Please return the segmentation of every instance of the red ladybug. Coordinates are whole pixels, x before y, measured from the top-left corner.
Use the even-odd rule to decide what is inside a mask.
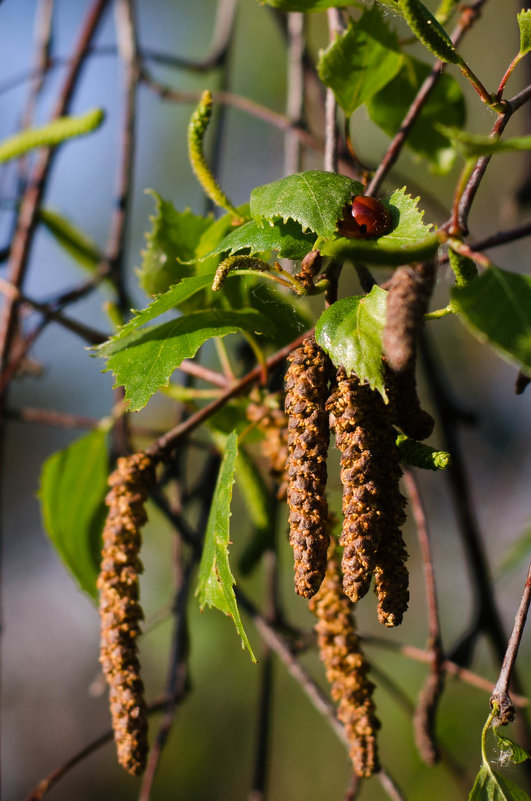
[[[380,237],[389,232],[392,226],[392,220],[389,210],[375,197],[360,195],[355,197],[352,202],[345,207],[343,217],[338,223],[337,230],[343,237],[367,239]]]

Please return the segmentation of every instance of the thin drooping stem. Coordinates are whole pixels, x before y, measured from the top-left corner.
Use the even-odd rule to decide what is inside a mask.
[[[305,15],[298,12],[293,12],[288,14],[287,26],[288,30],[288,67],[287,86],[286,115],[294,126],[303,126],[305,77],[304,63],[305,43]],[[292,128],[286,131],[284,142],[284,174],[289,175],[300,170],[302,153],[300,140]]]
[[[530,563],[523,592],[515,618],[511,635],[509,639],[499,676],[490,699],[491,706],[497,705],[497,716],[502,726],[514,719],[514,707],[509,694],[509,688],[529,608],[531,600],[531,563]]]
[[[444,62],[438,61],[434,65],[431,73],[424,81],[403,120],[398,131],[393,138],[385,154],[373,176],[366,191],[367,195],[377,195],[383,181],[398,158],[405,144],[413,126],[433,90],[441,77],[446,66]],[[467,7],[452,34],[451,38],[454,45],[458,44],[467,30],[471,27],[478,17],[486,0],[476,0]]]

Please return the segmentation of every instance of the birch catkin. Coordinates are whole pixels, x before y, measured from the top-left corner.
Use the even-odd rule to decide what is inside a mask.
[[[110,707],[119,763],[134,776],[144,771],[147,752],[147,721],[136,641],[140,631],[140,620],[144,617],[139,601],[138,577],[143,568],[138,555],[141,543],[140,530],[147,518],[144,508],[148,490],[153,478],[153,463],[148,457],[140,453],[118,460],[118,466],[108,479],[111,489],[106,498],[109,511],[104,529],[101,570],[98,580],[100,595],[101,638],[100,660],[110,691]]]
[[[339,566],[331,547],[325,578],[318,592],[310,601],[310,610],[319,618],[315,626],[321,659],[325,666],[327,679],[331,686],[331,697],[339,703],[337,717],[343,723],[350,746],[350,753],[355,773],[361,777],[370,777],[379,767],[376,733],[380,727],[372,697],[374,685],[368,678],[369,666],[364,657],[355,629],[352,614],[352,604],[342,591]]]
[[[343,524],[340,543],[344,548],[342,562],[344,592],[355,603],[368,592],[374,574],[378,601],[379,621],[388,626],[399,625],[408,603],[408,574],[405,565],[407,553],[399,530],[405,519],[404,509],[405,501],[398,488],[401,473],[395,433],[389,418],[389,411],[379,393],[360,383],[356,376],[347,379],[344,369],[339,369],[337,387],[327,402],[331,427],[335,434],[337,446],[341,452],[341,481],[343,485]]]
[[[294,551],[296,593],[309,598],[317,591],[325,574],[327,549],[329,540],[328,527],[328,512],[325,494],[327,475],[327,453],[329,441],[328,416],[324,408],[328,392],[329,363],[328,358],[311,337],[289,356],[290,365],[287,371],[285,385],[286,391],[285,410],[288,417],[288,462],[287,466],[288,484],[287,496],[289,509],[290,542]]]

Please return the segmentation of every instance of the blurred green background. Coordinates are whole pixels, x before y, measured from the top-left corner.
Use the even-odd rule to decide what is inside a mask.
[[[107,699],[98,674],[98,614],[64,571],[42,531],[36,494],[42,461],[79,433],[14,422],[9,424],[4,481],[3,737],[3,790],[7,799],[22,799],[39,780],[108,727]],[[153,800],[236,801],[249,797],[260,673],[241,649],[230,620],[211,610],[201,615],[193,598],[190,605],[192,691],[179,711],[154,787]],[[437,351],[458,403],[478,414],[477,425],[462,432],[475,509],[494,573],[514,544],[530,522],[530,393],[514,396],[515,370],[471,338],[453,318],[430,324]],[[99,132],[62,148],[49,185],[47,204],[68,215],[104,247],[113,200],[122,108],[119,58],[94,55],[89,61],[75,97],[73,114],[101,105],[108,115]],[[488,712],[488,695],[448,678],[437,727],[442,743],[467,771],[463,784],[458,784],[444,765],[427,769],[415,752],[410,715],[385,685],[377,689],[382,760],[412,801],[464,799],[479,765],[479,736]],[[330,801],[343,798],[351,772],[345,750],[280,663],[275,663],[275,693],[269,798],[279,801]],[[141,85],[135,182],[128,250],[130,289],[137,309],[147,303],[134,279],[154,203],[143,191],[150,186],[181,209],[203,212],[204,200],[186,159],[186,126],[192,107],[161,102]],[[9,406],[49,408],[97,417],[107,414],[112,402],[112,381],[74,335],[50,325],[31,354],[44,368],[43,375],[14,382]],[[282,112],[285,106],[286,60],[281,36],[269,10],[253,0],[241,0],[229,75],[230,89]],[[432,536],[445,646],[449,647],[471,621],[472,603],[468,572],[444,475],[420,475]],[[283,135],[259,121],[229,108],[220,162],[222,184],[236,204],[246,201],[252,188],[283,175]],[[143,596],[148,626],[140,647],[148,697],[158,695],[165,685],[172,621],[150,628],[149,620],[170,601],[172,534],[152,507],[145,532]],[[206,53],[217,9],[214,0],[137,2],[141,46],[197,59]],[[518,48],[517,4],[491,0],[462,49],[488,88],[495,86]],[[470,220],[474,240],[526,220],[530,210],[519,210],[513,198],[528,168],[525,156],[501,154],[489,168]],[[116,767],[113,745],[107,745],[70,773],[49,796],[54,799],[132,799],[138,795],[138,783]],[[33,23],[38,3],[21,0],[0,5],[1,82],[30,69],[34,59]],[[424,647],[427,634],[422,570],[411,520],[404,532],[411,556],[411,608],[400,630],[382,633],[377,627],[372,598],[364,601],[357,616],[361,632]],[[37,234],[26,290],[31,297],[44,298],[80,280],[76,268],[45,231]],[[450,204],[457,171],[439,179],[405,153],[385,190],[406,184],[420,198],[428,220],[441,223]],[[413,702],[428,668],[370,644],[366,654]],[[88,2],[57,0],[53,52],[68,55]],[[525,578],[526,558],[496,581],[496,597],[509,632]],[[280,565],[282,599],[293,622],[308,629],[313,624],[304,602],[293,595],[290,548],[282,538]],[[377,165],[388,141],[360,109],[353,120],[353,133],[364,161]],[[0,137],[16,131],[30,84],[0,89]],[[8,242],[16,187],[16,166],[10,165],[0,175],[0,245]],[[179,89],[216,88],[216,76],[194,76],[159,65],[153,73]],[[529,250],[526,240],[490,253],[497,265],[515,271],[528,270]],[[138,417],[142,424],[161,428],[174,424],[171,403],[156,397]],[[244,544],[249,525],[237,491],[233,503],[233,563]],[[99,296],[78,303],[75,314],[89,325],[109,329]],[[467,87],[470,131],[488,133],[493,118]],[[63,73],[56,68],[46,82],[36,121],[47,120]],[[488,644],[480,640],[472,668],[492,680],[498,675]],[[327,42],[326,16],[318,13],[309,22],[313,51]],[[432,308],[446,304],[451,278],[441,271]],[[375,779],[363,786],[361,801],[377,801],[386,797]],[[529,639],[525,636],[519,659],[520,673],[529,688]],[[113,17],[108,14],[98,36],[98,45],[114,44]],[[259,601],[262,579],[258,570],[241,585]],[[528,133],[525,110],[509,125],[509,134]],[[308,653],[303,662],[326,686],[317,657]],[[528,82],[524,65],[511,80],[510,95]],[[357,283],[347,275],[340,286],[343,293],[358,291]],[[256,654],[261,654],[259,636],[246,621]],[[339,509],[338,477],[332,483],[332,503]],[[304,161],[305,169],[323,166],[313,154]]]

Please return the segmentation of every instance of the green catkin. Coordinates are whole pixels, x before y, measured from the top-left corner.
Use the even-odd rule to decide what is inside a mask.
[[[443,62],[461,64],[462,58],[456,49],[447,33],[420,0],[398,0],[402,15],[415,35],[433,54]]]
[[[261,272],[268,271],[271,269],[269,265],[258,258],[247,255],[233,255],[228,257],[221,262],[218,267],[212,285],[212,291],[219,291],[226,279],[230,271],[234,270],[243,269],[251,270]]]
[[[478,276],[478,272],[477,267],[474,261],[468,257],[464,256],[456,251],[452,248],[449,248],[448,253],[450,265],[454,273],[457,287],[461,288],[466,286]]]
[[[446,469],[451,463],[451,456],[449,452],[445,451],[439,451],[425,444],[412,439],[404,434],[399,434],[396,439],[396,444],[398,448],[401,462],[412,466],[436,471]]]
[[[288,456],[287,467],[288,483],[287,496],[289,511],[289,539],[294,551],[296,593],[309,599],[318,589],[325,574],[329,539],[328,528],[328,509],[325,494],[327,475],[327,453],[329,441],[328,415],[325,410],[330,366],[328,358],[312,337],[307,339],[289,357],[290,362],[285,381],[285,410],[288,417]]]
[[[213,102],[211,91],[203,91],[200,102],[192,116],[188,128],[188,149],[189,159],[193,170],[206,195],[217,205],[233,215],[235,223],[242,223],[243,219],[219,185],[214,176],[207,162],[203,148],[204,137],[212,115]]]
[[[342,567],[344,592],[355,603],[368,592],[373,574],[378,598],[378,615],[380,622],[387,626],[399,625],[409,601],[408,574],[405,565],[407,553],[399,530],[405,519],[404,508],[405,500],[400,493],[398,485],[401,474],[398,452],[395,442],[396,436],[389,417],[389,409],[384,403],[379,393],[360,383],[356,376],[348,378],[342,368],[338,372],[338,385],[326,404],[330,414],[330,425],[336,436],[336,444],[341,453],[341,480],[343,487],[343,525],[340,540],[343,550]]]
[[[101,109],[94,109],[83,115],[75,117],[69,116],[59,118],[41,127],[23,131],[3,141],[0,145],[0,163],[16,158],[35,148],[56,146],[69,139],[90,133],[99,127],[105,118],[105,112]]]
[[[355,628],[352,612],[353,605],[342,591],[339,565],[333,554],[331,546],[325,578],[318,592],[309,602],[309,609],[318,618],[315,628],[318,638],[320,657],[325,666],[327,679],[331,686],[331,697],[338,702],[337,718],[343,723],[350,746],[350,754],[354,771],[358,776],[367,778],[380,769],[377,744],[377,732],[381,725],[375,713],[375,707],[372,697],[375,687],[368,677],[370,667],[365,659]]]
[[[106,499],[109,510],[103,533],[102,563],[99,577],[101,633],[100,659],[105,677],[110,688],[110,707],[119,763],[132,775],[140,775],[145,768],[147,752],[147,718],[136,643],[143,615],[139,600],[139,574],[143,571],[139,553],[141,542],[140,530],[147,520],[144,507],[149,487],[153,480],[153,464],[150,458],[141,453],[118,459],[118,466],[109,478],[110,491]]]

